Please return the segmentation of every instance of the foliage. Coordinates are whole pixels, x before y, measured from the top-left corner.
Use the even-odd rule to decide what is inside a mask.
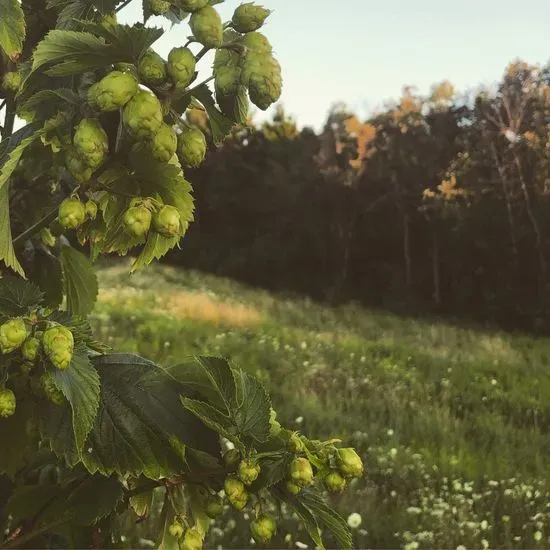
[[[143,24],[120,25],[115,13],[128,3],[115,0],[55,0],[17,3],[3,2],[0,15],[1,72],[5,110],[0,147],[0,388],[0,436],[4,444],[0,459],[2,547],[118,547],[122,533],[116,519],[131,508],[143,520],[150,511],[153,491],[162,491],[161,521],[154,535],[159,548],[201,548],[213,518],[222,504],[215,496],[225,488],[228,500],[236,509],[253,511],[252,535],[264,544],[276,533],[276,519],[263,515],[262,508],[273,502],[295,508],[315,543],[322,548],[322,536],[332,532],[343,549],[351,547],[351,536],[343,519],[323,502],[319,495],[326,472],[337,470],[348,480],[362,475],[361,459],[352,467],[338,455],[338,440],[319,441],[300,435],[301,446],[287,444],[299,436],[280,424],[262,382],[220,357],[183,354],[176,364],[160,366],[136,354],[115,353],[95,339],[87,315],[93,310],[99,290],[92,263],[107,253],[122,255],[140,247],[130,271],[139,270],[178,246],[194,217],[193,191],[182,170],[202,163],[208,143],[202,131],[186,120],[187,106],[204,108],[214,143],[220,143],[242,118],[242,112],[226,108],[232,95],[225,90],[222,102],[206,85],[216,74],[199,84],[196,65],[210,48],[226,54],[243,70],[237,91],[240,104],[248,88],[251,101],[264,109],[276,101],[282,93],[280,67],[270,51],[259,52],[243,45],[248,29],[258,30],[270,12],[252,4],[232,22],[223,23],[213,3],[187,3],[193,38],[163,61],[151,48],[163,31]],[[189,15],[178,3],[144,0],[144,20],[153,13],[182,21]],[[309,473],[297,495],[285,489],[297,460]],[[223,460],[221,441],[232,441],[238,461]],[[29,124],[13,133],[16,116]],[[197,43],[205,46],[195,54],[189,48]]]

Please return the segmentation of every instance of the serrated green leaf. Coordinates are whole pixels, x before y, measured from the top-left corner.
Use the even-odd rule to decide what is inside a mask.
[[[236,94],[232,94],[226,95],[216,92],[216,99],[222,113],[237,124],[246,124],[249,110],[249,104],[246,86],[239,86]]]
[[[63,272],[65,292],[67,299],[67,310],[71,313],[77,315],[87,315],[92,311],[96,301],[98,292],[98,286],[97,277],[90,262],[85,255],[70,246],[62,246],[60,252],[59,256]]]
[[[197,359],[199,364],[205,372],[211,382],[213,388],[217,391],[226,407],[228,412],[232,412],[237,406],[237,388],[234,373],[229,364],[224,358],[212,356],[198,356]]]
[[[23,269],[17,258],[13,245],[10,221],[9,198],[9,189],[8,184],[5,184],[0,187],[0,261],[3,261],[6,266],[23,277],[26,276]]]
[[[133,263],[129,273],[133,273],[139,269],[148,265],[153,261],[162,257],[170,250],[176,246],[180,239],[178,236],[172,237],[166,237],[151,231],[148,235],[146,243],[138,257]]]
[[[23,11],[19,0],[2,0],[0,3],[0,46],[4,51],[8,57],[21,52],[23,47],[23,43],[25,38],[25,20]]]
[[[267,457],[261,461],[261,470],[258,478],[251,488],[252,491],[265,487],[271,487],[287,477],[291,460],[293,459],[293,456],[289,454],[285,454],[282,456]]]
[[[70,89],[65,89],[61,88],[56,90],[42,90],[34,94],[18,107],[17,115],[28,122],[36,120],[45,120],[53,116],[61,109],[66,109],[68,105],[76,109],[84,103],[84,99]]]
[[[57,369],[51,374],[57,386],[63,393],[71,405],[74,436],[77,450],[80,452],[96,418],[99,405],[100,383],[99,375],[90,362],[86,354],[80,352],[75,353],[68,369],[62,370]]]
[[[56,7],[61,8],[58,13],[56,28],[61,29],[68,29],[77,26],[77,21],[74,20],[86,19],[93,14],[94,4],[92,0],[63,0],[59,2],[49,2],[49,7]]]
[[[0,171],[0,190],[4,187],[15,170],[25,150],[37,139],[42,135],[43,131],[36,131],[31,135],[26,137],[19,142],[16,147],[12,149],[6,158],[2,159],[3,161]],[[3,219],[0,215],[0,220]]]
[[[42,485],[23,485],[16,488],[8,501],[6,507],[12,517],[13,524],[18,525],[23,519],[36,517],[42,509],[46,508],[53,501],[60,496],[62,489],[60,485],[48,484]]]
[[[238,371],[235,373],[238,390],[242,396],[243,404],[234,415],[236,424],[240,434],[261,442],[266,441],[269,437],[270,425],[269,420],[270,416],[271,402],[267,393],[259,381],[243,371]]]
[[[36,284],[13,275],[5,275],[0,281],[0,313],[13,316],[26,314],[41,304],[44,296],[42,292]]]
[[[205,83],[193,91],[193,97],[197,99],[204,107],[208,115],[209,123],[212,133],[212,137],[215,144],[221,144],[229,134],[235,123],[226,116],[217,108],[211,91]]]
[[[129,502],[130,506],[137,516],[141,518],[148,516],[150,512],[153,500],[154,493],[154,489],[148,489],[129,498]],[[150,482],[147,478],[140,476],[140,478],[128,480],[128,486],[130,490],[134,490],[148,486]]]

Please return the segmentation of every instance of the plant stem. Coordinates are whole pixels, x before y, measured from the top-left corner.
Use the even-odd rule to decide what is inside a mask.
[[[49,523],[40,528],[18,537],[7,543],[3,548],[7,549],[16,548],[32,540],[38,536],[54,528],[69,522],[71,518],[65,518],[60,520],[56,520]]]
[[[133,1],[131,0],[125,0],[120,6],[116,8],[115,13],[117,13],[123,9]]]
[[[14,245],[24,241],[45,227],[55,219],[58,213],[58,207],[56,207],[30,227],[17,236],[12,240]]]
[[[140,486],[126,492],[126,497],[129,498],[159,487],[163,486],[163,484],[153,480]]]
[[[197,54],[195,57],[196,57],[196,61],[199,61],[209,50],[209,48],[205,47],[203,47]]]
[[[188,95],[191,95],[198,89],[202,86],[215,79],[215,75],[212,75],[199,84],[189,89],[181,96],[184,97]]]

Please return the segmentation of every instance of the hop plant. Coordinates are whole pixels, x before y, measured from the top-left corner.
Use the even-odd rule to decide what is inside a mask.
[[[152,14],[157,15],[161,15],[165,14],[169,10],[171,6],[170,2],[163,0],[148,0],[148,5],[150,9]]]
[[[217,48],[221,46],[223,41],[223,24],[220,16],[216,9],[209,5],[208,5],[194,12],[190,19],[190,28],[196,40],[208,48]]]
[[[250,51],[255,52],[259,54],[272,54],[272,47],[269,41],[266,36],[259,32],[249,32],[243,36],[241,40],[241,44],[247,47]]]
[[[181,0],[180,4],[183,9],[188,12],[193,12],[203,8],[208,5],[208,0]]]
[[[313,472],[312,467],[310,463],[307,459],[302,457],[299,457],[294,459],[291,463],[290,468],[290,476],[293,483],[301,487],[309,485],[313,482]]]
[[[181,233],[181,218],[178,210],[174,206],[168,205],[163,205],[160,209],[153,217],[153,225],[156,232],[166,237],[174,237]]]
[[[123,122],[130,135],[138,140],[143,139],[152,138],[162,125],[163,119],[161,104],[156,96],[146,91],[140,90],[125,106],[123,112]]]
[[[232,18],[232,23],[234,28],[237,32],[244,33],[252,32],[257,30],[262,26],[269,15],[270,15],[271,11],[255,4],[252,2],[250,3],[245,3],[236,8]]]
[[[40,380],[41,384],[41,388],[45,395],[48,400],[52,403],[56,405],[62,405],[65,401],[65,397],[63,393],[57,386],[54,380],[52,375],[50,373],[46,373],[41,376]]]
[[[84,223],[86,216],[85,206],[78,197],[70,197],[63,200],[59,207],[58,214],[59,224],[66,229],[76,229]]]
[[[188,529],[185,533],[183,540],[182,546],[182,550],[201,550],[203,547],[203,536],[197,529],[193,527]]]
[[[159,54],[158,54],[153,50],[149,50],[142,58],[138,66],[138,74],[141,81],[145,84],[151,86],[158,86],[165,82],[167,75],[167,70],[166,63]]]
[[[56,237],[54,236],[49,228],[43,228],[40,232],[40,238],[42,243],[46,246],[51,247],[55,246],[56,242]]]
[[[96,219],[98,211],[98,206],[96,202],[90,199],[85,204],[85,214],[87,219],[94,220]]]
[[[251,485],[258,477],[260,473],[261,469],[259,464],[252,460],[247,460],[245,459],[240,462],[238,469],[238,475],[242,482],[246,485]]]
[[[151,225],[152,219],[152,213],[144,204],[138,204],[137,205],[128,207],[123,216],[123,224],[126,231],[131,235],[138,237],[142,237],[146,235]]]
[[[20,318],[15,318],[7,321],[0,326],[0,351],[4,354],[10,353],[21,347],[27,336],[27,329],[24,320]]]
[[[346,483],[345,478],[341,475],[339,471],[332,470],[325,477],[324,482],[327,489],[331,492],[337,493],[341,492],[345,489]]]
[[[252,536],[256,542],[261,544],[265,544],[270,541],[275,534],[277,529],[277,525],[274,519],[267,515],[261,515],[258,516],[255,520],[251,522],[251,530]]]
[[[228,499],[231,505],[237,509],[242,510],[246,505],[248,501],[248,493],[246,490],[245,486],[241,480],[233,476],[229,476],[224,483],[224,489]]]
[[[111,72],[98,82],[91,86],[88,92],[88,100],[102,111],[110,112],[118,110],[126,105],[138,91],[138,82],[135,76],[129,72],[123,72],[116,70]]]
[[[214,519],[223,513],[223,505],[221,497],[217,495],[209,495],[205,501],[204,505],[204,509],[206,514],[209,518]]]
[[[204,160],[206,153],[206,139],[203,133],[197,128],[188,128],[178,136],[178,141],[177,154],[180,161],[184,166],[191,168],[198,167]]]
[[[11,390],[7,388],[0,390],[0,418],[7,418],[11,416],[15,413],[16,407],[16,398],[14,392]]]
[[[175,537],[176,538],[180,538],[183,536],[184,530],[183,526],[178,522],[173,522],[175,523],[170,524],[168,530],[171,536]]]
[[[109,149],[109,143],[107,134],[97,119],[87,118],[81,120],[76,129],[73,141],[76,151],[85,163],[93,170],[97,169],[103,162]]]
[[[23,358],[31,364],[35,362],[39,352],[41,343],[36,337],[31,336],[26,339],[23,344],[21,348],[21,353]]]
[[[167,64],[167,71],[176,87],[181,88],[186,88],[193,78],[196,66],[196,59],[192,52],[188,48],[182,47],[178,47],[173,49],[169,52]]]
[[[363,473],[363,463],[360,457],[353,448],[342,448],[337,450],[337,459],[340,472],[346,477],[361,477]]]
[[[87,181],[91,178],[93,171],[82,159],[77,153],[75,148],[71,147],[66,151],[65,162],[65,166],[78,183],[83,183]]]
[[[44,332],[43,339],[43,346],[45,354],[56,368],[63,370],[69,367],[73,355],[74,347],[74,338],[72,332],[67,328],[63,326],[54,326],[49,328]]]
[[[5,74],[2,80],[2,86],[6,91],[14,94],[18,92],[20,88],[22,79],[20,73],[16,71],[12,71],[5,73]]]

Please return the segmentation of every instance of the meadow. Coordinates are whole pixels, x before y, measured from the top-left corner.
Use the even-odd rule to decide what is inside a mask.
[[[365,463],[365,478],[358,480],[341,496],[329,497],[352,527],[357,548],[542,548],[550,546],[550,370],[550,339],[454,325],[443,321],[399,317],[350,304],[332,309],[300,297],[270,294],[229,280],[167,266],[152,266],[127,278],[127,263],[107,263],[99,271],[101,292],[92,319],[96,334],[119,351],[138,352],[162,364],[172,364],[192,354],[219,354],[261,378],[270,393],[280,421],[313,437],[338,437],[359,450]],[[250,547],[248,532],[228,510],[209,534],[208,547]],[[290,516],[284,520],[271,547],[304,548],[311,543]],[[136,546],[148,547],[146,522],[129,530]]]

